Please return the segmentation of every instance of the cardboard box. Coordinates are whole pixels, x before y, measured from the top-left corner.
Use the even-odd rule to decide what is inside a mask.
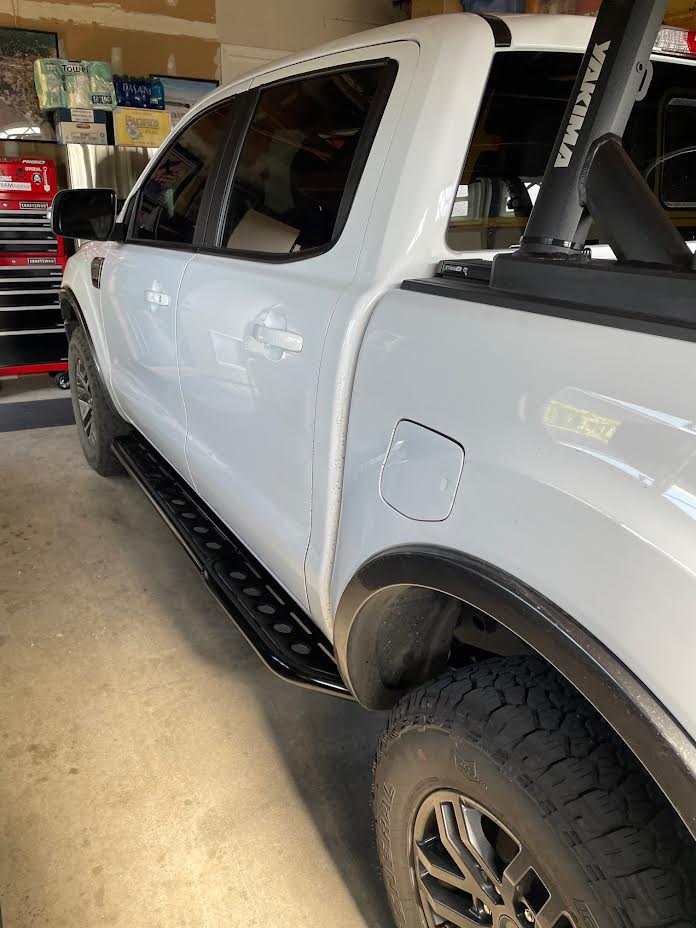
[[[113,111],[114,127],[114,141],[116,145],[140,147],[158,147],[169,133],[170,127],[170,115],[167,111],[135,108],[118,107]]]
[[[105,111],[88,108],[69,108],[65,107],[54,110],[54,118],[55,122],[72,122],[77,123],[92,122],[96,123],[107,124],[108,117]]]
[[[62,144],[72,143],[91,144],[108,144],[107,119],[107,112],[83,108],[61,108],[54,111],[56,135],[57,141]]]
[[[56,126],[56,137],[59,144],[74,143],[104,145],[108,144],[106,124],[101,122],[85,122],[57,121]]]

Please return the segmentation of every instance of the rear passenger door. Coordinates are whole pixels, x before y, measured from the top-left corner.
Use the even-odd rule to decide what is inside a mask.
[[[188,413],[187,461],[198,492],[302,604],[306,602],[304,563],[311,523],[312,459],[316,389],[324,341],[333,309],[354,273],[384,157],[370,158],[377,135],[393,131],[397,114],[389,105],[394,80],[409,80],[417,53],[410,43],[397,43],[324,58],[307,74],[307,63],[266,74],[248,93],[248,110],[230,159],[233,176],[221,179],[216,196],[220,210],[209,226],[206,247],[185,269],[178,307],[178,342],[182,392]]]

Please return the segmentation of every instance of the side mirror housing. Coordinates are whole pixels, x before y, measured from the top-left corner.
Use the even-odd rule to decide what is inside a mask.
[[[61,190],[57,193],[52,204],[52,230],[58,236],[74,239],[105,241],[110,238],[114,229],[117,212],[117,195],[113,190],[105,188]]]

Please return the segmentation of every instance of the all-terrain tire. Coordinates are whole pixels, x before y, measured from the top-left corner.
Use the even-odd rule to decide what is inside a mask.
[[[79,438],[85,458],[91,467],[102,476],[113,476],[124,471],[111,449],[111,443],[115,437],[127,434],[132,428],[116,411],[101,382],[85,333],[81,327],[77,327],[71,335],[68,353],[69,375],[72,404]],[[85,425],[86,396],[85,389],[91,402],[91,412]]]
[[[613,730],[565,680],[539,658],[517,657],[491,660],[449,674],[404,696],[394,709],[380,742],[375,763],[373,801],[380,861],[395,920],[399,928],[424,928],[426,923],[417,886],[413,831],[417,813],[438,790],[447,790],[489,811],[529,852],[542,882],[556,888],[566,912],[557,921],[559,928],[694,928],[696,924],[696,844],[661,792]],[[523,915],[479,914],[483,925],[526,925]]]

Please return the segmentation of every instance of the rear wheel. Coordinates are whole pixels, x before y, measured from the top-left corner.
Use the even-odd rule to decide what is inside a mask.
[[[536,658],[495,659],[449,675],[404,697],[396,707],[380,743],[375,768],[374,800],[379,852],[386,886],[398,928],[435,928],[439,926],[517,928],[695,928],[696,847],[686,829],[635,758],[598,714],[556,673]]]
[[[113,438],[129,433],[131,427],[118,415],[102,385],[85,334],[81,328],[77,328],[71,336],[68,353],[69,379],[73,409],[79,438],[87,462],[100,475],[109,476],[122,472],[122,468],[111,449]]]

